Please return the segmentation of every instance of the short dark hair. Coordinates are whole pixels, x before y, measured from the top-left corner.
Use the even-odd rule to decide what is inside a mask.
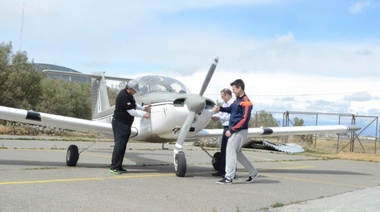
[[[243,81],[244,80],[238,79],[237,79],[231,83],[230,84],[232,87],[233,85],[238,88],[238,87],[242,87],[241,88],[243,91],[245,89],[245,85]]]
[[[228,88],[223,88],[221,91],[221,93],[227,94],[231,96],[232,96],[232,93],[230,89]]]

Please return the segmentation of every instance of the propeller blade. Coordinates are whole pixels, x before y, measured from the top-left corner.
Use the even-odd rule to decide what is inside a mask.
[[[186,118],[182,126],[179,134],[177,138],[176,146],[175,150],[179,151],[182,147],[182,145],[184,142],[186,138],[188,133],[197,113],[201,112],[204,109],[205,105],[205,100],[201,96],[194,94],[192,94],[188,96],[186,101],[185,102],[189,111],[189,113]]]
[[[202,97],[204,93],[207,88],[208,85],[210,81],[215,70],[218,63],[219,58],[218,57],[214,59],[214,61],[211,66],[203,83],[202,87],[200,91],[200,94]]]
[[[185,121],[182,126],[179,134],[177,140],[176,145],[176,147],[178,143],[181,147],[184,142],[186,138],[192,124],[194,120],[196,113],[192,111],[190,111]]]
[[[192,124],[195,118],[196,114],[202,112],[205,107],[205,101],[203,97],[202,97],[209,83],[216,68],[219,59],[215,58],[213,63],[210,68],[202,86],[200,93],[200,95],[189,95],[186,99],[185,103],[189,111],[189,113],[186,118],[180,130],[180,132],[177,138],[176,144],[174,150],[173,158],[177,176],[181,177],[185,176],[186,172],[186,160],[183,152],[182,151],[182,146],[188,134]]]
[[[187,167],[184,153],[182,151],[182,146],[185,141],[186,138],[196,114],[194,111],[190,111],[185,121],[182,126],[179,134],[177,140],[173,154],[174,163],[176,174],[176,175],[180,177],[184,177],[185,176]]]

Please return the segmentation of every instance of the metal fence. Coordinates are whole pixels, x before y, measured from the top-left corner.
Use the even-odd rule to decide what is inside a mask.
[[[327,125],[357,125],[361,127],[360,131],[349,133],[351,134],[341,134],[333,135],[336,140],[336,152],[344,151],[348,148],[350,152],[360,151],[361,152],[367,152],[369,148],[375,155],[377,151],[378,134],[379,130],[378,122],[379,116],[369,116],[359,115],[344,113],[331,113],[311,112],[289,111],[284,112],[269,112],[280,121],[279,126],[287,127],[290,126],[294,126],[293,121],[295,117],[300,118],[304,121],[304,125],[308,126]],[[317,140],[320,135],[313,135],[313,144],[315,149],[317,144]],[[284,142],[287,142],[288,136],[283,136],[282,138]],[[362,145],[364,141],[367,145]],[[366,149],[369,144],[371,147]],[[358,147],[355,145],[360,145]]]

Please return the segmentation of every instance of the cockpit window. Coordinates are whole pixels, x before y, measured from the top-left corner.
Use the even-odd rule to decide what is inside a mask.
[[[154,92],[162,92],[183,93],[190,93],[190,92],[183,83],[173,78],[155,75],[147,75],[149,76],[145,76],[134,79],[138,81],[140,90],[137,94],[141,96]]]

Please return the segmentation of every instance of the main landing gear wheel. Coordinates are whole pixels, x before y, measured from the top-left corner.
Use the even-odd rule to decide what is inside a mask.
[[[70,145],[67,151],[66,158],[66,162],[67,166],[76,166],[77,162],[79,158],[79,154],[78,147],[75,145]]]
[[[184,177],[185,176],[187,167],[185,154],[182,152],[180,152],[175,155],[175,166],[176,176],[180,177]]]
[[[217,152],[213,155],[212,160],[211,162],[214,169],[214,170],[218,171],[220,167],[221,159],[221,152]]]

